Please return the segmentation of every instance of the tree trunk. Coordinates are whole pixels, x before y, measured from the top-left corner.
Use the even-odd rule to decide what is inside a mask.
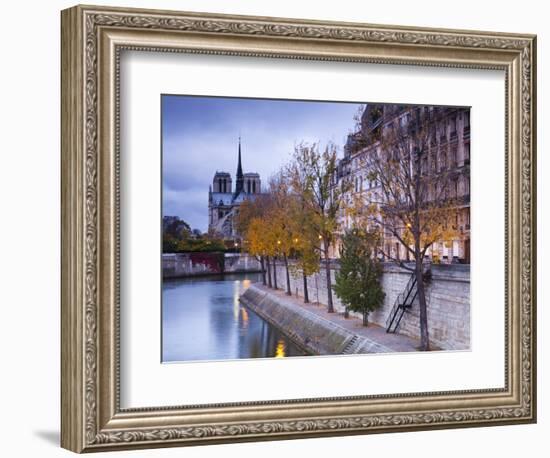
[[[303,277],[304,295],[304,303],[309,303],[308,287],[307,282],[307,277],[303,270]]]
[[[284,254],[284,261],[286,273],[286,277],[287,289],[286,294],[290,296],[291,294],[290,281],[289,268],[288,263],[288,259],[286,254]]]
[[[268,287],[271,288],[272,288],[272,284],[271,269],[270,260],[268,255],[266,258],[267,269],[268,279]]]
[[[429,335],[428,326],[427,309],[423,273],[423,268],[421,260],[417,259],[415,272],[417,284],[417,291],[419,300],[420,322],[421,346],[421,350],[426,351],[430,351],[429,342]]]
[[[417,284],[417,293],[419,300],[421,345],[420,349],[424,351],[429,351],[429,335],[428,326],[427,307],[425,293],[423,273],[423,254],[420,247],[421,232],[420,227],[420,201],[421,203],[420,190],[421,162],[419,157],[415,164],[416,169],[414,190],[415,196],[415,205],[413,232],[415,243],[414,255],[415,259],[415,272]]]
[[[367,327],[368,325],[368,312],[363,312],[363,326]]]
[[[325,238],[324,246],[325,268],[326,272],[327,294],[327,300],[328,304],[327,311],[329,313],[334,313],[333,300],[332,295],[331,278],[330,265],[328,249],[328,243]]]
[[[276,258],[273,258],[273,285],[274,289],[278,289],[277,280],[277,273]]]
[[[349,310],[347,306],[346,306],[344,310],[344,318],[347,318],[345,319],[349,318]]]
[[[263,255],[262,257],[261,255],[260,260],[262,275],[262,283],[265,287],[266,283],[266,278],[265,263]]]

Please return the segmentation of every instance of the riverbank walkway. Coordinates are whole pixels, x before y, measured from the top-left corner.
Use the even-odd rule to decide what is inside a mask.
[[[417,351],[420,346],[420,340],[415,339],[399,334],[387,333],[386,329],[374,323],[369,322],[367,327],[363,326],[361,318],[353,316],[346,318],[342,312],[327,313],[327,305],[314,302],[305,304],[302,297],[288,296],[284,291],[272,289],[259,283],[254,283],[254,286],[271,295],[276,296],[288,303],[290,302],[297,307],[304,309],[349,331],[350,332],[366,338],[395,352],[412,352]]]

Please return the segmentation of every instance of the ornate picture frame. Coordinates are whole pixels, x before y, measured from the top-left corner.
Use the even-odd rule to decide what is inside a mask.
[[[61,445],[71,451],[82,452],[247,441],[526,423],[536,422],[536,36],[529,35],[389,26],[86,6],[78,6],[62,11],[62,310],[62,404]],[[120,55],[124,50],[205,54],[495,70],[505,71],[506,220],[505,225],[505,388],[492,389],[274,401],[128,409],[120,408],[119,295],[120,256],[119,249],[119,189]]]

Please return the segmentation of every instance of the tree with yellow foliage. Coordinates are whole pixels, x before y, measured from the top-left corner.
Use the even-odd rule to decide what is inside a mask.
[[[334,236],[338,226],[338,214],[345,204],[345,194],[349,185],[335,186],[333,181],[337,170],[337,151],[335,145],[329,143],[321,153],[317,144],[310,144],[300,143],[295,148],[293,159],[289,167],[289,175],[294,192],[299,196],[304,205],[304,211],[308,216],[309,223],[318,236],[317,248],[324,259],[327,288],[328,306],[327,311],[330,313],[334,312],[330,261],[330,248],[334,240]]]
[[[293,199],[290,200],[287,210],[291,226],[292,240],[292,250],[294,257],[294,261],[290,267],[291,274],[295,278],[301,277],[303,282],[304,299],[304,303],[309,303],[309,295],[307,277],[318,273],[320,269],[320,249],[319,244],[318,231],[313,223],[314,217],[312,214],[311,207],[306,200],[307,195],[301,194],[293,193]]]
[[[272,241],[269,237],[268,228],[269,224],[264,216],[258,216],[251,219],[246,232],[248,250],[250,254],[260,257],[262,264],[262,269],[264,270],[263,283],[266,284],[265,279],[265,267],[267,267],[267,286],[272,287],[271,268],[269,260],[269,256],[273,254],[272,247]]]
[[[269,268],[266,257],[267,255],[267,240],[265,240],[265,228],[267,224],[265,221],[265,217],[269,204],[269,198],[265,195],[259,195],[253,200],[246,200],[240,205],[238,215],[237,213],[235,220],[236,231],[244,237],[243,244],[248,252],[250,254],[257,257],[260,261],[262,273],[262,282],[266,286],[266,263]],[[271,278],[269,274],[269,284],[271,287]]]
[[[302,277],[304,294],[304,303],[309,303],[309,295],[307,277],[319,272],[320,268],[320,260],[316,237],[313,237],[312,231],[308,228],[307,223],[300,226],[293,240],[293,245],[295,257],[295,261],[290,267],[290,271],[294,278]]]
[[[429,351],[429,338],[425,286],[425,259],[429,248],[436,242],[451,239],[456,233],[457,199],[452,186],[453,172],[441,164],[435,164],[435,155],[431,147],[435,132],[435,124],[430,120],[427,111],[418,109],[413,112],[410,120],[383,127],[379,148],[375,148],[366,154],[362,164],[368,171],[370,180],[376,184],[370,196],[355,197],[354,204],[348,210],[356,225],[379,230],[386,237],[391,237],[396,240],[405,248],[407,259],[412,258],[413,266],[383,246],[378,248],[385,258],[393,261],[403,268],[412,272],[416,277],[420,316],[421,349]]]
[[[294,216],[292,209],[298,197],[292,191],[289,178],[283,169],[271,178],[269,185],[270,201],[271,205],[267,215],[270,223],[269,231],[276,245],[276,255],[282,257],[285,266],[286,282],[286,294],[291,296],[289,258],[295,251],[298,234],[294,232],[298,229],[293,220]]]

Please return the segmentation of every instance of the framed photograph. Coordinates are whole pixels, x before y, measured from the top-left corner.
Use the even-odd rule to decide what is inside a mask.
[[[536,36],[527,35],[85,6],[78,6],[62,11],[62,447],[79,452],[536,422],[536,144]]]

